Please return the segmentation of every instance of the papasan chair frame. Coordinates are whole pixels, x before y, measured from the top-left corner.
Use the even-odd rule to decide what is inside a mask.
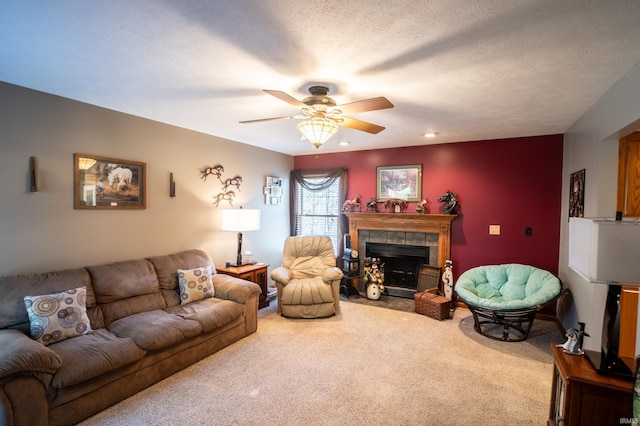
[[[474,330],[483,336],[496,340],[510,342],[523,341],[527,339],[537,313],[544,307],[558,299],[562,292],[562,284],[558,277],[545,270],[526,265],[515,264],[481,266],[468,270],[459,277],[455,286],[455,291],[460,301],[466,304],[474,317]]]

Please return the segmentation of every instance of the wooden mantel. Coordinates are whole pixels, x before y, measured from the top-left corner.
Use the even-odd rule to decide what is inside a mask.
[[[409,232],[418,232],[438,234],[438,266],[443,267],[446,260],[450,259],[451,237],[451,223],[458,215],[434,214],[387,213],[343,212],[349,221],[349,231],[352,247],[358,247],[358,232],[360,229],[365,230],[375,230]]]

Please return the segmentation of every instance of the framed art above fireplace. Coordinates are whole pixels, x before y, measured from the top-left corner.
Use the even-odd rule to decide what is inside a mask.
[[[378,166],[376,175],[377,185],[377,200],[399,199],[416,202],[421,201],[422,165],[403,165],[401,166]]]

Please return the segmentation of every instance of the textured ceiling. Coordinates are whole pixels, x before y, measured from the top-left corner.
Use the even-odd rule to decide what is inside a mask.
[[[306,141],[301,141],[295,121],[285,120],[243,124],[238,121],[298,114],[294,107],[262,92],[262,88],[283,91],[301,100],[309,94],[305,90],[314,82],[327,83],[335,100],[340,104],[378,96],[387,97],[396,108],[355,114],[351,117],[387,127],[377,136],[343,127],[320,151],[330,152],[563,133],[611,87],[640,60],[640,0],[413,0],[213,0],[114,0],[98,2],[79,0],[3,0],[0,9],[0,80],[291,155],[311,154],[315,149]],[[429,141],[420,135],[426,131],[438,132],[438,137]],[[351,142],[347,149],[337,145],[340,139]]]

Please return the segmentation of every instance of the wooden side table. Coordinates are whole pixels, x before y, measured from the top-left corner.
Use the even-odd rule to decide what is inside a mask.
[[[599,375],[585,356],[571,355],[564,353],[563,349],[552,344],[554,363],[553,382],[550,409],[550,417],[547,424],[555,426],[588,425],[608,425],[631,424],[633,400],[632,399],[634,382],[608,376]]]
[[[245,265],[237,267],[236,266],[222,267],[216,267],[217,273],[228,275],[253,282],[259,285],[262,291],[259,299],[259,303],[258,307],[261,308],[268,306],[271,299],[268,296],[268,286],[267,273],[269,265],[265,263],[257,263],[255,264]]]

